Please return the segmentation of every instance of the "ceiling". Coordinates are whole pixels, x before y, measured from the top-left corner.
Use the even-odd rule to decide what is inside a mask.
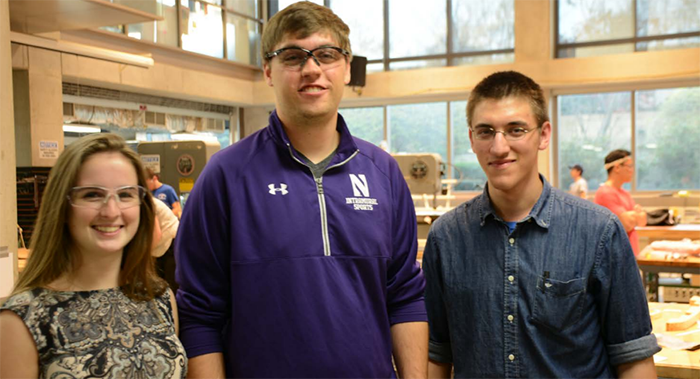
[[[111,26],[161,20],[162,17],[130,7],[112,3],[106,0],[9,0],[10,11],[11,31],[29,34],[44,33],[68,30],[90,29],[105,26]],[[143,0],[142,4],[149,1]]]

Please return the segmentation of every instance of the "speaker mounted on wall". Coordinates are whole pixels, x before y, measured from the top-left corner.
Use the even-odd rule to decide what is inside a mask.
[[[367,59],[366,57],[358,56],[353,55],[351,63],[351,77],[350,81],[347,85],[354,87],[364,87],[365,85],[366,73]]]

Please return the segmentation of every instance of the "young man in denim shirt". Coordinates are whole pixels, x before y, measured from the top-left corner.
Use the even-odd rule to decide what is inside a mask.
[[[608,210],[554,188],[538,172],[538,152],[548,147],[552,131],[542,90],[533,80],[517,72],[498,72],[482,80],[472,92],[468,102],[467,114],[471,146],[487,176],[487,184],[483,193],[442,216],[432,225],[423,259],[426,281],[426,302],[430,325],[429,378],[448,378],[453,367],[457,378],[577,377],[582,378],[618,377],[656,378],[652,355],[660,350],[652,330],[645,293],[628,238],[618,219]]]

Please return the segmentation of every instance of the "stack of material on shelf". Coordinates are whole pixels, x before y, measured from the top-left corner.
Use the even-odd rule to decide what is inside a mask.
[[[647,251],[652,256],[659,258],[672,258],[676,259],[691,255],[696,256],[700,256],[700,241],[692,241],[689,239],[682,239],[684,240],[676,241],[664,240],[652,242],[650,246],[651,249]]]

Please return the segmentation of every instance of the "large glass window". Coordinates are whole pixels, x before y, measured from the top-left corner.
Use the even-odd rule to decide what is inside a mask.
[[[422,0],[324,0],[313,0],[318,4],[329,6],[351,29],[350,37],[353,53],[368,58],[367,72],[376,72],[386,70],[401,70],[462,65],[493,64],[514,62],[514,0],[475,1],[471,0],[433,0],[429,2]],[[270,16],[297,0],[267,0]]]
[[[580,0],[558,1],[559,42],[563,43],[586,42],[614,39],[630,38],[634,36],[634,17],[632,1]]]
[[[387,106],[387,113],[388,117],[387,121],[390,134],[390,149],[392,153],[439,153],[444,161],[447,157],[447,103],[443,102],[430,103],[398,105]]]
[[[700,189],[700,118],[698,117],[700,108],[700,87],[639,91],[635,92],[635,133],[637,190],[647,190]]]
[[[222,9],[218,7],[200,1],[190,0],[181,0],[182,25],[186,27],[181,31],[182,35],[182,49],[219,58],[224,58],[223,26]]]
[[[431,55],[446,54],[447,39],[446,14],[445,10],[446,6],[445,0],[431,0],[429,7],[423,0],[389,0],[389,46],[391,58],[398,58]]]
[[[369,107],[365,108],[342,108],[339,112],[344,119],[352,135],[372,143],[379,146],[384,138],[384,112],[383,107]]]
[[[227,59],[251,65],[261,65],[261,41],[260,24],[256,21],[227,12],[226,29],[226,37]]]
[[[382,59],[384,52],[384,39],[377,37],[383,35],[384,22],[383,13],[384,0],[356,0],[352,1],[342,0],[331,0],[330,5],[331,9],[349,26],[351,31],[350,38],[353,54],[366,57],[370,60],[375,60]]]
[[[452,0],[452,44],[454,53],[489,51],[507,49],[512,49],[515,44],[514,22],[515,17],[513,0],[474,1],[470,0]],[[457,64],[482,64],[508,62],[513,62],[513,54],[487,54],[476,56],[477,60],[463,59],[453,62]]]
[[[452,169],[452,177],[458,180],[453,189],[457,191],[482,191],[486,182],[486,177],[481,167],[475,154],[471,148],[471,144],[469,138],[469,132],[466,119],[466,101],[455,101],[450,103],[451,135],[452,156],[449,161]]]
[[[637,0],[637,23],[638,35],[643,36],[652,36],[679,33],[694,32],[700,30],[700,3],[696,0]]]
[[[166,45],[174,47],[178,47],[177,11],[176,0],[157,0],[158,5],[157,10],[158,15],[164,17],[164,21],[157,21],[127,25],[127,36],[142,40]],[[139,2],[145,4],[150,2]]]
[[[258,0],[226,0],[225,2],[228,9],[248,16],[252,18],[259,18],[259,13]]]
[[[584,176],[588,182],[590,191],[594,191],[607,180],[607,173],[604,167],[604,158],[611,151],[617,149],[631,150],[631,95],[628,91],[627,92],[603,93],[559,96],[557,101],[558,111],[557,127],[558,133],[558,171],[560,188],[568,188],[572,181],[569,167],[579,163],[584,168]],[[635,164],[640,165],[637,160]]]
[[[277,6],[273,11],[271,8],[270,16],[271,16],[278,11],[282,10],[288,6],[292,4],[304,0],[273,0],[269,3],[274,4],[275,2]],[[309,1],[319,5],[324,5],[324,1],[322,0],[307,0]]]
[[[557,0],[557,57],[577,57],[608,54],[618,54],[622,52],[669,49],[700,46],[700,3],[696,0],[618,0],[614,1],[600,0]]]

